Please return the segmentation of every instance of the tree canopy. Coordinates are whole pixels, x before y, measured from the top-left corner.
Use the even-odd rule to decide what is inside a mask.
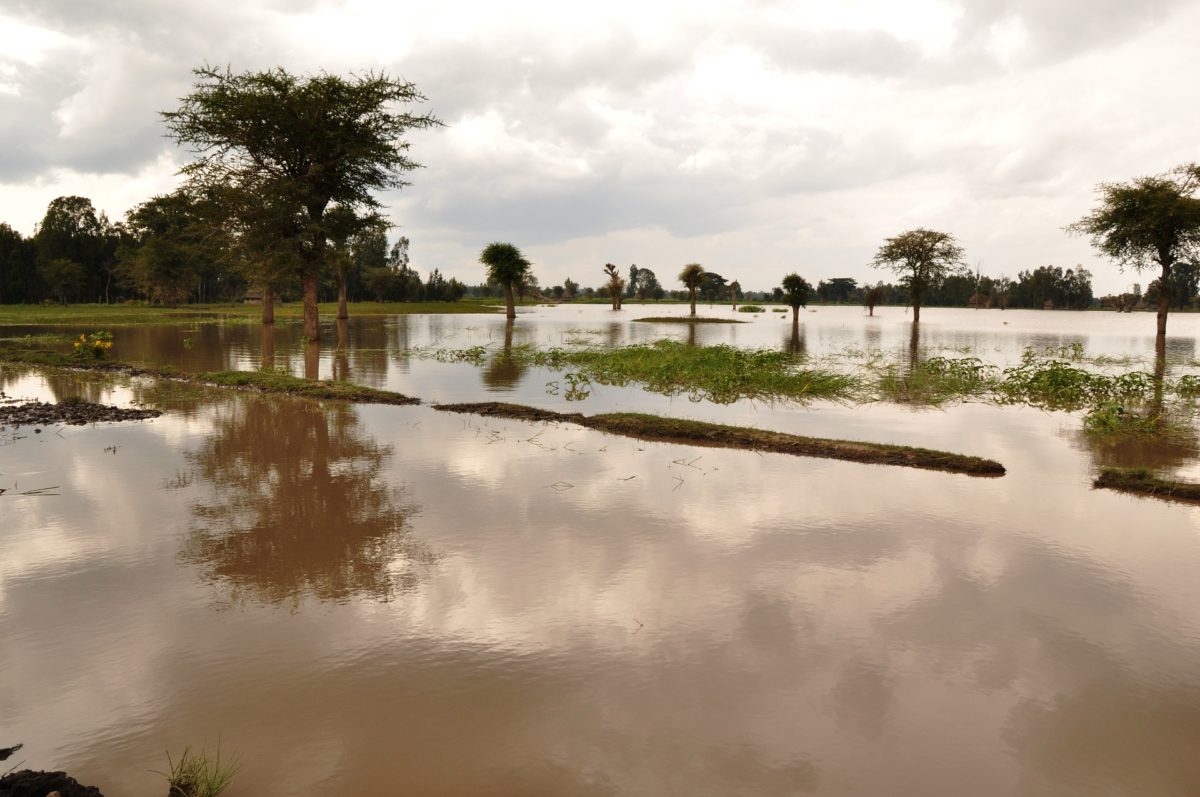
[[[951,234],[924,228],[917,228],[887,239],[870,264],[878,268],[887,268],[899,275],[901,284],[909,289],[913,310],[913,321],[919,322],[921,299],[927,288],[935,286],[948,276],[962,270],[964,266],[964,251]]]
[[[514,289],[524,283],[530,272],[531,264],[514,244],[503,242],[492,242],[481,251],[480,260],[486,267],[488,280],[501,285],[505,290],[507,313],[508,318],[515,318]]]
[[[305,337],[317,339],[317,282],[326,264],[326,244],[332,232],[325,216],[331,205],[339,205],[355,213],[372,214],[380,205],[372,192],[406,186],[405,174],[421,166],[408,156],[409,143],[402,138],[409,131],[441,124],[432,114],[414,114],[395,109],[396,104],[425,101],[412,83],[375,72],[345,77],[324,73],[298,77],[281,68],[242,74],[207,66],[197,70],[193,91],[180,100],[179,110],[162,113],[171,136],[192,149],[197,159],[182,170],[191,182],[242,193],[243,205],[256,201],[263,210],[255,225],[285,239],[297,254],[294,264],[304,291]]]
[[[1172,267],[1183,258],[1194,259],[1200,251],[1200,199],[1195,195],[1200,188],[1200,165],[1188,164],[1162,175],[1136,178],[1124,183],[1101,183],[1097,188],[1099,203],[1092,212],[1067,228],[1071,232],[1090,237],[1092,244],[1103,254],[1115,260],[1120,268],[1138,271],[1159,266],[1158,337],[1165,337],[1167,316],[1171,300]]]
[[[781,284],[782,288],[783,300],[793,309],[793,323],[798,325],[798,311],[800,307],[806,306],[811,289],[810,283],[796,273],[791,273],[784,277]]]

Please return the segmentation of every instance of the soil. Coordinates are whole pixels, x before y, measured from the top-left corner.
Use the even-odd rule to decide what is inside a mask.
[[[162,414],[159,410],[123,408],[80,401],[67,401],[56,404],[33,401],[16,404],[0,404],[0,431],[7,426],[40,426],[60,424],[71,425],[83,425],[100,422],[115,422],[153,418]]]
[[[47,797],[54,794],[64,797],[103,797],[102,792],[96,787],[82,785],[65,773],[27,770],[20,770],[0,778],[0,797]]]
[[[807,437],[756,429],[630,413],[619,413],[588,416],[577,413],[562,413],[503,402],[434,405],[435,409],[494,417],[502,417],[534,422],[559,422],[572,423],[605,432],[646,440],[758,451],[952,472],[975,476],[1002,476],[1005,472],[1004,466],[992,460],[923,448]]]

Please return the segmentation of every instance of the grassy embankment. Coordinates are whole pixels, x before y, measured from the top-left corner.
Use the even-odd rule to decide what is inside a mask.
[[[993,460],[915,447],[808,437],[743,427],[633,413],[611,413],[588,416],[577,413],[562,413],[520,405],[497,402],[435,405],[438,410],[529,421],[570,423],[613,434],[651,441],[748,450],[876,464],[884,464],[981,476],[1002,476],[1005,472],[1004,466]]]
[[[47,325],[111,327],[144,324],[189,324],[207,320],[257,323],[261,318],[262,309],[259,304],[221,304],[187,305],[176,307],[114,304],[40,305],[0,305],[0,325]],[[494,299],[464,299],[457,302],[396,302],[388,303],[368,302],[352,303],[349,307],[350,317],[402,314],[494,314],[503,310]],[[275,306],[275,320],[284,322],[301,319],[303,310],[301,303],[288,303]],[[330,320],[336,317],[336,303],[322,303],[319,308],[322,319]]]
[[[1094,487],[1103,488],[1164,499],[1193,503],[1200,503],[1200,484],[1164,479],[1157,476],[1150,470],[1145,468],[1126,468],[1104,467],[1093,483]]]

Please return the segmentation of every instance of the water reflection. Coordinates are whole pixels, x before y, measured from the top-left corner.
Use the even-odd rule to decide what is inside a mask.
[[[799,359],[807,356],[807,337],[802,324],[794,323],[790,329],[790,334],[784,339],[784,351],[793,356]]]
[[[209,497],[192,505],[193,526],[181,556],[182,561],[200,567],[204,579],[218,587],[227,601],[294,602],[306,596],[338,601],[358,596],[385,600],[416,587],[420,568],[433,560],[432,552],[411,537],[408,523],[416,508],[380,477],[391,452],[362,429],[355,409],[349,405],[296,402],[281,406],[280,402],[256,397],[227,405],[215,419],[213,432],[188,459],[194,470],[179,483],[197,481],[210,489]]]
[[[493,355],[482,369],[481,378],[488,390],[492,392],[509,392],[515,387],[527,370],[527,366],[518,359],[512,356],[514,329],[514,323],[513,319],[508,319],[504,329],[503,348]]]

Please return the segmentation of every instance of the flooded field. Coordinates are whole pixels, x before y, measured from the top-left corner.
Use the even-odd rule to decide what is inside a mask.
[[[932,409],[892,403],[714,404],[602,384],[569,401],[556,372],[491,358],[482,367],[421,357],[414,349],[625,344],[660,339],[801,351],[811,361],[873,352],[976,357],[1003,366],[1018,362],[1025,349],[1075,347],[1148,371],[1154,366],[1153,318],[1147,314],[926,310],[915,350],[903,309],[819,308],[803,315],[798,348],[788,314],[734,314],[727,305],[699,311],[750,323],[691,327],[630,321],[687,309],[629,306],[617,315],[600,306],[535,308],[509,326],[495,316],[405,316],[328,325],[324,349],[301,344],[299,327],[234,324],[114,328],[116,357],[195,370],[273,368],[400,391],[430,402],[505,400],[565,411],[634,410],[827,437],[918,445],[999,459],[1008,474],[991,480],[890,467],[638,441],[580,428],[446,414],[427,407],[358,406],[4,367],[0,387],[9,397],[153,403],[164,416],[130,424],[0,431],[0,746],[24,741],[24,767],[64,770],[112,795],[161,795],[166,749],[220,745],[246,761],[229,794],[628,795],[1195,795],[1200,789],[1200,509],[1091,489],[1099,464],[1149,465],[1197,479],[1199,453],[1188,441],[1105,444],[1083,434],[1079,414],[969,402]],[[1166,371],[1194,374],[1200,315],[1172,316]]]

